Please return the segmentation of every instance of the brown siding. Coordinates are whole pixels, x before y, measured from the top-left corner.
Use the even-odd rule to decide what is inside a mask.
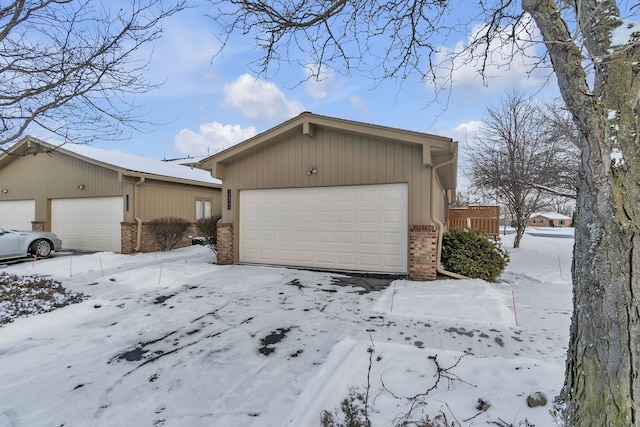
[[[123,195],[117,172],[96,166],[60,153],[55,153],[23,156],[17,159],[0,169],[0,186],[9,190],[7,195],[0,193],[0,200],[13,200],[36,199],[36,220],[45,221],[47,216],[47,199],[58,198],[111,196]],[[76,188],[81,184],[85,186],[83,190]]]
[[[0,192],[0,200],[16,200],[35,199],[36,205],[35,219],[44,223],[50,230],[50,219],[48,215],[51,199],[81,197],[129,196],[129,210],[124,208],[123,221],[135,221],[136,214],[144,221],[166,216],[179,216],[191,221],[195,221],[195,199],[199,198],[212,200],[212,213],[217,216],[221,214],[220,197],[220,190],[175,183],[147,180],[140,186],[134,186],[138,179],[133,177],[124,177],[120,183],[118,172],[83,161],[59,152],[48,154],[42,154],[19,157],[0,169],[0,187],[9,191],[5,194]],[[83,190],[77,188],[80,184],[85,185]],[[137,212],[135,202],[139,203]],[[138,189],[138,200],[135,193]]]
[[[223,184],[223,221],[228,222],[236,221],[238,214],[238,190],[247,189],[355,185],[409,182],[410,197],[409,223],[430,223],[429,201],[430,195],[430,169],[422,163],[422,147],[415,144],[403,144],[325,128],[318,127],[313,138],[294,132],[283,135],[278,139],[265,144],[259,149],[237,161],[229,168]],[[229,188],[233,189],[232,211],[226,211],[226,190]],[[317,169],[317,174],[308,175],[307,171],[313,167]]]
[[[138,189],[138,208],[137,213],[140,219],[144,221],[149,221],[156,218],[173,216],[183,218],[191,221],[195,221],[196,217],[195,209],[196,199],[210,199],[212,202],[212,215],[221,215],[220,194],[220,190],[216,189],[210,189],[205,187],[199,188],[186,185],[172,183],[156,182],[146,180]]]

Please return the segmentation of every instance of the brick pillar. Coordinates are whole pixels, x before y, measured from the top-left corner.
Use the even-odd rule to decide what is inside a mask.
[[[416,280],[420,281],[429,280],[435,280],[437,276],[436,264],[437,254],[437,226],[431,225],[414,224],[409,226],[409,276],[411,280]]]
[[[137,222],[121,222],[121,254],[130,254],[135,252],[137,235]]]
[[[32,231],[45,231],[45,222],[43,221],[31,221],[32,227]]]
[[[217,226],[217,264],[222,265],[228,265],[233,264],[233,223],[227,223],[219,222]]]

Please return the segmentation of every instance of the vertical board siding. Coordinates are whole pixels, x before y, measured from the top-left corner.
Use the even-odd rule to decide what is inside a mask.
[[[34,199],[36,203],[35,219],[41,221],[48,221],[49,199],[57,199],[122,196],[124,206],[124,197],[129,194],[129,213],[123,205],[123,218],[128,221],[134,220],[136,198],[134,188],[135,180],[127,177],[125,182],[119,182],[118,172],[75,158],[60,152],[54,152],[50,154],[39,154],[35,156],[25,156],[17,159],[0,169],[0,187],[10,190],[6,195],[0,194],[0,200],[13,200]],[[212,200],[212,209],[214,214],[220,214],[220,190],[148,180],[137,188],[139,198],[138,215],[142,215],[143,220],[149,220],[153,216],[180,216],[191,220],[195,218],[195,197],[208,198]],[[76,188],[81,184],[85,186],[83,190]]]
[[[195,188],[186,185],[176,184],[156,183],[147,181],[138,188],[139,194],[138,216],[144,221],[148,221],[161,217],[167,217],[171,216],[183,218],[189,221],[195,221],[195,209],[196,199],[210,199],[212,202],[212,215],[220,215],[221,211],[221,193],[218,189]]]
[[[47,199],[54,198],[117,196],[122,194],[117,172],[94,165],[57,152],[49,154],[42,153],[35,156],[23,156],[8,164],[0,170],[0,185],[10,191],[4,196],[0,200],[36,199],[36,220],[44,221],[47,217]],[[81,184],[85,186],[83,190],[76,188]]]
[[[223,206],[222,212],[224,221],[234,221],[238,216],[239,209],[238,191],[245,189],[310,187],[396,183],[408,182],[410,195],[409,218],[410,223],[430,223],[429,205],[430,189],[430,169],[422,164],[422,146],[414,144],[404,144],[316,126],[314,137],[303,135],[300,130],[282,135],[277,139],[264,143],[261,148],[250,153],[234,162],[232,167],[228,167],[223,189]],[[226,211],[226,191],[233,188],[232,211]],[[317,174],[308,175],[307,171],[313,167],[317,169]]]

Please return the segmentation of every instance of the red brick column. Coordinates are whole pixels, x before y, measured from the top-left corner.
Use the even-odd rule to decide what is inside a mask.
[[[228,265],[233,264],[233,223],[225,223],[219,222],[217,226],[217,264],[222,265]]]
[[[121,254],[130,254],[135,252],[137,235],[137,222],[121,222]]]
[[[45,231],[45,222],[43,221],[31,221],[32,227],[32,231]]]
[[[409,226],[409,276],[411,280],[425,281],[426,280],[435,280],[437,276],[436,264],[437,254],[437,226],[431,225],[414,224]]]

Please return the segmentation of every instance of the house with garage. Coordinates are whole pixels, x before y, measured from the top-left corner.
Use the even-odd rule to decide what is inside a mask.
[[[571,217],[559,213],[553,212],[544,212],[540,213],[535,213],[530,216],[527,226],[540,227],[571,227],[572,221]]]
[[[221,182],[201,169],[89,146],[72,144],[54,144],[27,136],[0,155],[0,227],[12,229],[28,229],[52,231],[62,239],[64,249],[129,253],[154,250],[155,246],[145,229],[145,222],[162,217],[178,217],[194,221],[204,216],[221,215]]]
[[[222,219],[218,227],[218,264],[245,263],[270,264],[325,269],[407,274],[414,280],[436,279],[441,236],[447,224],[448,205],[456,190],[457,168],[457,142],[445,137],[346,120],[304,112],[298,116],[258,135],[201,161],[200,167],[211,171],[213,177],[222,180]]]

